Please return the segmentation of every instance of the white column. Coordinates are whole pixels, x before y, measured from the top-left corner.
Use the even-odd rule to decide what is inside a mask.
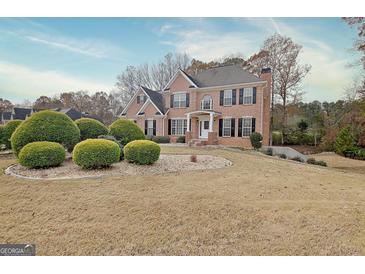
[[[211,111],[210,115],[209,130],[209,132],[213,132],[213,125],[214,119],[214,115]]]
[[[190,113],[188,113],[187,116],[187,132],[190,132]]]

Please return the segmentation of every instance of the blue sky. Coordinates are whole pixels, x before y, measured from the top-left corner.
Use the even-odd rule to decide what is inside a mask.
[[[34,100],[41,95],[51,96],[62,91],[88,90],[93,91],[109,91],[115,88],[116,76],[128,65],[136,65],[146,62],[156,62],[169,52],[180,52],[189,54],[193,58],[207,61],[232,54],[242,54],[245,58],[258,51],[265,38],[276,32],[290,37],[303,46],[300,62],[312,64],[312,71],[303,84],[303,88],[306,92],[305,101],[313,100],[328,101],[343,98],[343,91],[360,72],[360,67],[349,68],[348,64],[358,60],[358,54],[350,49],[356,36],[356,30],[349,27],[339,18],[0,18],[0,96],[19,103],[24,99]]]

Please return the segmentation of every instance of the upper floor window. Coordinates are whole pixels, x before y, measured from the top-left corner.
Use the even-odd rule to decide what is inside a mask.
[[[245,88],[243,92],[243,103],[246,104],[253,104],[253,88]]]
[[[147,96],[143,95],[138,95],[137,98],[137,103],[140,104],[146,103],[144,102],[147,100]]]
[[[224,106],[231,106],[232,104],[232,90],[224,90],[224,98],[223,102]]]
[[[205,95],[202,100],[201,103],[201,109],[204,110],[211,110],[213,107],[213,102],[211,96],[207,95]]]
[[[173,97],[173,107],[176,108],[182,108],[187,106],[187,104],[186,93],[177,93],[179,94],[174,94]]]

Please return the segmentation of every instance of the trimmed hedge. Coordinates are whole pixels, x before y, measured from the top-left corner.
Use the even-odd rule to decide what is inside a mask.
[[[2,139],[1,143],[2,143],[5,145],[7,149],[9,149],[11,148],[11,144],[10,139],[13,133],[16,129],[23,121],[21,120],[10,120],[12,121],[8,121],[4,126],[2,135]]]
[[[104,124],[97,120],[89,118],[81,118],[75,121],[75,122],[78,127],[80,131],[80,136],[81,140],[91,139],[96,138],[101,135],[107,135],[108,133],[108,129]]]
[[[124,119],[118,119],[110,125],[109,130],[109,134],[113,136],[122,143],[123,147],[124,146],[128,143],[135,140],[144,140],[145,138],[144,132],[139,128],[137,124],[132,121]]]
[[[19,154],[19,163],[23,166],[31,168],[42,168],[58,166],[64,161],[66,156],[65,149],[61,144],[53,142],[43,141],[39,141],[41,142],[36,142],[30,143],[24,146],[21,150]]]
[[[160,155],[160,146],[156,143],[152,141],[146,140],[138,140],[128,143],[124,148],[124,155],[126,160],[130,162],[142,165],[147,165],[152,164],[158,160]]]
[[[177,136],[176,142],[179,143],[185,143],[185,136],[179,136],[178,138]]]
[[[148,140],[153,141],[157,143],[170,143],[170,137],[168,136],[156,136],[146,135],[146,138],[144,139]]]
[[[3,137],[4,125],[0,125],[0,145],[3,145]]]
[[[253,132],[250,136],[251,146],[252,144],[253,148],[257,150],[257,149],[261,148],[262,144],[261,141],[262,143],[263,138],[261,134],[257,132]]]
[[[101,135],[97,137],[99,138],[97,139],[103,139],[112,141],[118,144],[119,147],[121,151],[120,156],[120,160],[123,160],[124,159],[124,155],[123,150],[124,146],[117,140],[116,139],[114,136],[110,135]]]
[[[11,138],[11,142],[12,148],[15,154],[18,155],[22,147],[29,143],[37,141],[45,141],[56,142],[61,144],[68,149],[73,147],[80,139],[80,131],[74,122],[65,114],[47,110],[35,113],[30,117],[28,118],[16,129]]]
[[[308,164],[316,165],[325,166],[326,168],[327,164],[325,161],[320,160],[318,161],[313,158],[308,158],[307,161]]]
[[[119,162],[120,156],[120,149],[117,143],[113,141],[102,139],[89,139],[81,142],[77,144],[74,148],[72,155],[73,161],[82,168],[89,169],[108,167],[114,163]]]

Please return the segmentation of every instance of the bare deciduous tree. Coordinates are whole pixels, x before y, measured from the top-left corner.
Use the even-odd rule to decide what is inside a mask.
[[[0,112],[11,111],[14,105],[8,100],[6,99],[0,98]]]

